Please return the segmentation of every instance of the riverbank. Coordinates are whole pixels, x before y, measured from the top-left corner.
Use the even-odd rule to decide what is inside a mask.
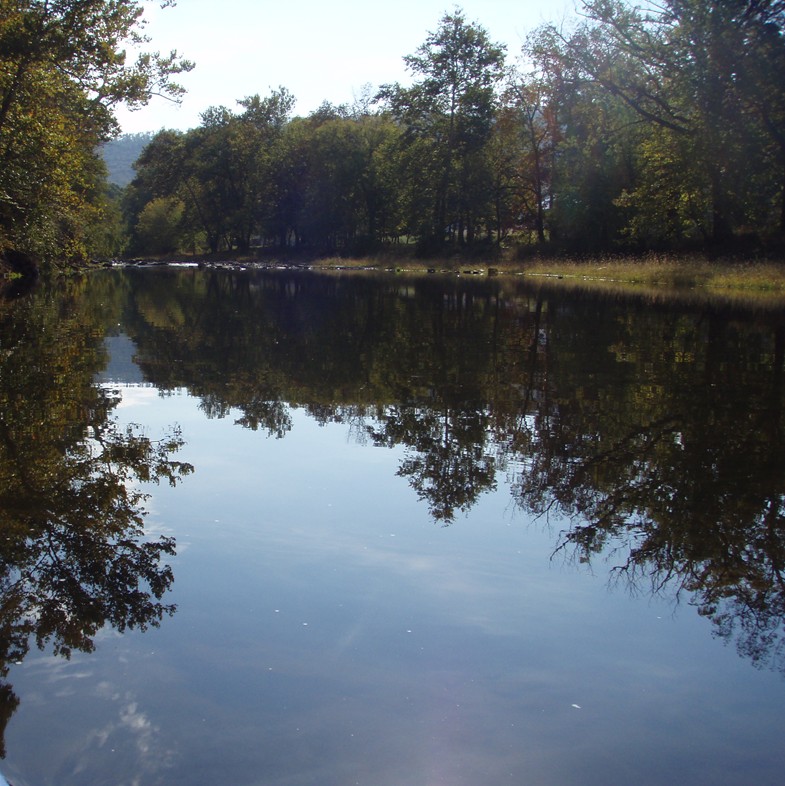
[[[496,276],[502,278],[524,278],[538,286],[614,296],[643,298],[648,302],[669,302],[700,303],[767,311],[785,309],[785,261],[724,259],[711,259],[699,256],[648,255],[640,257],[596,257],[584,260],[555,257],[513,262],[497,260],[490,264],[457,264],[453,261],[443,264],[414,260],[412,264],[400,264],[392,267],[385,263],[366,260],[322,260],[310,266],[323,272],[336,271],[387,270],[402,274],[422,275],[428,273],[468,276]]]
[[[545,279],[556,285],[600,289],[631,289],[638,292],[644,289],[687,291],[692,290],[715,294],[756,296],[785,299],[785,257],[781,260],[745,258],[701,255],[649,254],[639,256],[621,255],[601,255],[583,258],[563,256],[515,258],[511,255],[453,255],[434,259],[420,258],[412,254],[386,252],[377,256],[359,257],[319,257],[250,255],[229,257],[225,255],[195,257],[181,260],[206,266],[283,267],[304,268],[326,272],[381,272],[486,276],[522,276]]]
[[[601,287],[606,285],[617,286],[668,288],[680,290],[697,289],[715,293],[756,293],[785,296],[785,262],[727,259],[710,259],[698,256],[680,257],[665,255],[648,255],[640,258],[627,258],[603,257],[581,261],[559,260],[539,260],[525,266],[525,274],[553,277],[572,283]]]
[[[330,258],[311,261],[307,266],[318,269],[347,269],[392,270],[400,272],[437,272],[459,274],[491,274],[546,276],[568,281],[575,280],[637,285],[654,285],[679,288],[704,288],[720,290],[733,290],[785,292],[785,259],[780,261],[726,258],[710,258],[700,255],[684,256],[650,254],[642,256],[598,256],[583,259],[568,257],[533,258],[520,261],[501,258],[485,262],[481,258],[475,259],[449,258],[437,260],[371,258],[357,259]]]
[[[650,291],[663,295],[668,292],[690,292],[730,298],[758,299],[785,304],[785,260],[729,257],[696,254],[601,255],[583,258],[564,256],[535,256],[520,258],[502,253],[480,254],[457,254],[436,258],[420,258],[407,249],[394,250],[366,257],[323,257],[294,254],[259,253],[240,255],[184,255],[128,260],[123,265],[196,264],[203,267],[264,268],[276,267],[334,272],[388,272],[402,274],[431,274],[528,277],[556,286],[597,290],[641,292]]]

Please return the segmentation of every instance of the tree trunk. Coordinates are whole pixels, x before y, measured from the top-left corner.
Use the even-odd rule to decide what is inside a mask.
[[[785,164],[783,167],[782,179],[781,200],[780,225],[779,224],[780,232],[785,233]]]

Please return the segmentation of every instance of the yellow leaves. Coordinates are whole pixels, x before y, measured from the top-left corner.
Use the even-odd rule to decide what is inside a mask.
[[[624,348],[618,348],[614,350],[615,358],[617,363],[636,363],[638,359],[637,354]]]
[[[42,257],[56,252],[58,256],[81,257],[87,252],[81,239],[79,227],[91,184],[88,180],[93,169],[93,137],[86,133],[81,99],[77,90],[60,75],[40,66],[28,70],[23,99],[12,107],[0,132],[0,146],[10,164],[0,172],[0,189],[11,197],[17,206],[22,220],[12,224],[7,216],[5,222],[13,245],[35,249]]]
[[[643,384],[637,386],[633,397],[635,401],[642,401],[653,402],[663,397],[665,393],[665,389],[663,385],[657,384]]]

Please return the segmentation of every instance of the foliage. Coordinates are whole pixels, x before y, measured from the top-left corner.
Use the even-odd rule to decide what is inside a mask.
[[[722,637],[735,641],[743,656],[785,670],[785,530],[783,370],[785,366],[785,336],[779,310],[679,301],[670,309],[646,296],[557,292],[521,278],[331,276],[290,271],[249,272],[160,270],[153,276],[129,268],[116,286],[128,288],[127,327],[135,342],[140,368],[160,390],[188,388],[210,417],[233,417],[238,425],[283,439],[293,426],[292,409],[302,409],[319,422],[345,422],[353,438],[400,451],[398,472],[439,525],[455,523],[498,483],[508,483],[514,505],[565,526],[558,539],[562,552],[582,563],[610,562],[612,575],[632,589],[688,599]]]
[[[148,200],[166,195],[183,200],[190,225],[206,240],[209,251],[250,251],[251,245],[325,253],[361,253],[385,243],[416,242],[423,254],[443,253],[446,243],[486,249],[489,243],[522,244],[581,252],[707,247],[734,242],[768,244],[785,228],[785,89],[785,53],[782,4],[691,0],[637,5],[619,0],[584,0],[580,20],[570,31],[546,24],[529,34],[517,68],[505,65],[505,53],[479,24],[468,22],[460,8],[444,15],[416,52],[403,58],[414,82],[381,86],[374,105],[367,95],[353,107],[322,106],[308,117],[288,117],[295,101],[282,88],[266,98],[243,99],[239,115],[221,107],[207,110],[201,128],[185,133],[176,154],[164,152],[172,140],[156,139],[139,160],[130,220],[134,225]],[[275,123],[252,118],[249,101],[280,108]],[[137,251],[146,248],[137,235]]]
[[[183,134],[163,130],[151,141],[136,164],[137,175],[127,191],[126,207],[129,220],[135,223],[153,199],[174,198],[184,203],[183,225],[204,234],[210,251],[229,250],[248,251],[253,242],[285,248],[294,245],[321,251],[360,246],[371,247],[387,236],[395,221],[395,207],[387,156],[399,131],[385,116],[363,114],[351,117],[339,109],[325,105],[307,118],[289,118],[295,100],[283,87],[265,97],[255,95],[238,102],[243,111],[236,113],[219,106],[204,112],[201,127]],[[156,249],[136,230],[132,248],[138,253],[156,253]]]
[[[399,84],[383,86],[379,95],[404,130],[404,150],[414,157],[416,164],[406,169],[415,176],[403,187],[422,195],[421,179],[424,175],[428,183],[425,200],[426,223],[412,226],[424,240],[440,244],[447,238],[470,243],[474,241],[477,228],[487,218],[489,182],[483,152],[492,130],[497,97],[495,89],[503,76],[504,48],[490,41],[486,31],[480,25],[467,23],[460,9],[444,15],[437,30],[429,34],[425,42],[415,53],[404,58],[407,68],[419,80],[411,87],[403,87]],[[417,200],[412,202],[412,219],[422,209]]]
[[[104,172],[97,162],[96,147],[117,131],[111,110],[121,102],[135,107],[147,103],[154,94],[163,94],[177,101],[183,90],[170,78],[192,66],[173,52],[168,55],[141,53],[133,64],[127,61],[124,45],[141,45],[147,40],[140,34],[143,7],[132,0],[60,0],[53,2],[0,0],[0,161],[0,251],[11,249],[44,258],[80,259],[90,253],[88,228],[96,224]]]
[[[157,254],[164,254],[176,251],[179,245],[179,240],[184,212],[184,204],[179,200],[173,197],[158,197],[147,203],[141,213],[136,228],[136,234],[146,249]]]
[[[782,33],[783,6],[775,0],[753,4],[742,0],[667,0],[661,4],[636,7],[614,0],[585,0],[584,9],[587,19],[571,36],[549,35],[560,43],[560,54],[576,82],[595,85],[633,112],[648,128],[640,154],[640,185],[629,193],[624,206],[659,216],[661,239],[678,239],[687,223],[713,242],[724,242],[742,227],[772,228],[771,202],[783,200],[781,177],[766,178],[772,155],[779,160],[781,136],[771,121],[775,115],[782,121],[785,43]],[[667,186],[658,194],[659,175],[665,173]],[[630,229],[640,237],[640,221]]]
[[[585,0],[572,28],[545,25],[531,32],[513,66],[479,23],[469,22],[460,8],[445,13],[415,52],[404,57],[412,83],[383,85],[374,95],[368,87],[354,106],[323,105],[306,117],[293,116],[295,98],[284,88],[239,99],[235,108],[209,107],[197,129],[161,132],[147,140],[123,199],[129,253],[299,251],[309,254],[363,254],[385,244],[414,243],[426,256],[456,246],[488,251],[490,244],[519,244],[576,252],[737,246],[753,249],[780,248],[785,227],[785,9],[779,0],[665,0],[661,5],[625,0]],[[176,56],[142,55],[136,64],[127,64],[120,44],[140,41],[141,8],[131,0],[15,4],[0,0],[0,157],[0,248],[48,256],[111,256],[124,246],[123,232],[100,226],[115,211],[106,198],[94,150],[113,133],[112,107],[122,101],[138,106],[158,91],[176,99],[181,91],[170,79],[191,65]],[[149,230],[149,217],[164,204],[183,206],[167,241]]]
[[[60,284],[57,296],[42,287],[29,297],[3,307],[0,316],[0,512],[3,536],[0,548],[0,677],[7,677],[10,664],[23,659],[32,641],[67,658],[74,651],[92,651],[96,634],[107,625],[119,630],[157,626],[175,607],[162,600],[174,581],[172,569],[161,560],[174,554],[175,540],[165,536],[154,538],[144,531],[146,493],[142,484],[164,481],[173,485],[193,467],[170,458],[184,443],[176,427],[155,440],[136,427],[121,428],[112,413],[119,399],[92,380],[105,361],[101,339],[104,327],[91,303],[83,297],[84,283],[76,279]],[[0,716],[6,722],[17,703],[10,685],[0,685]],[[105,319],[111,316],[107,298]]]

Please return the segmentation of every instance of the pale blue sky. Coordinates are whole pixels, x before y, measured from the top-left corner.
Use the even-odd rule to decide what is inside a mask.
[[[284,86],[298,99],[294,113],[305,116],[326,100],[334,104],[351,103],[368,82],[374,88],[385,83],[408,80],[402,57],[414,52],[447,11],[452,11],[456,4],[446,0],[403,0],[381,4],[360,0],[217,0],[180,0],[175,8],[161,10],[156,2],[145,2],[146,33],[153,39],[147,48],[167,52],[173,48],[196,62],[196,68],[180,80],[189,92],[179,108],[160,98],[136,112],[119,111],[118,116],[124,132],[155,131],[163,127],[186,129],[198,126],[200,113],[210,106],[223,105],[235,111],[237,99]],[[496,42],[507,44],[508,63],[515,59],[527,34],[541,23],[574,18],[574,0],[467,0],[459,4],[469,22],[479,22]]]

